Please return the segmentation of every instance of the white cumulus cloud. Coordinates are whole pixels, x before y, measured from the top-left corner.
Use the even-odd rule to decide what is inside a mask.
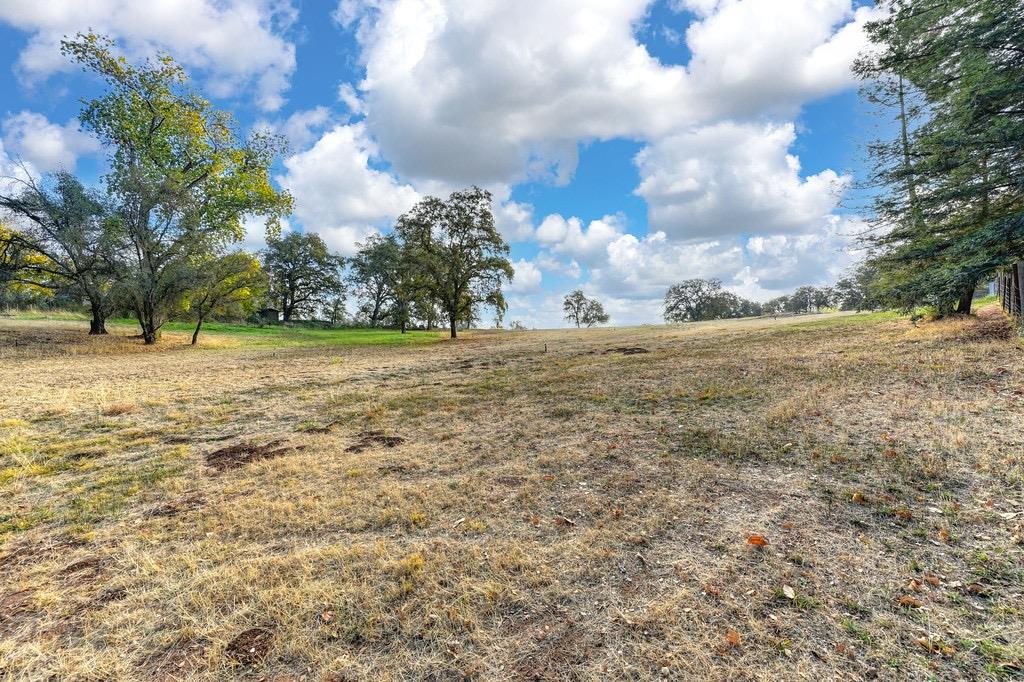
[[[624,233],[624,217],[617,215],[611,215],[592,221],[584,228],[581,219],[577,217],[565,218],[558,214],[551,214],[544,219],[536,230],[536,240],[543,246],[555,253],[564,255],[588,264],[602,261],[605,256],[608,246]]]
[[[295,196],[295,214],[305,230],[318,232],[331,247],[346,255],[354,253],[356,243],[381,227],[385,227],[399,215],[409,209],[420,197],[411,185],[401,183],[387,171],[372,167],[372,162],[379,162],[379,151],[361,123],[336,126],[326,133],[308,150],[284,159],[285,173],[276,179]]]
[[[642,180],[635,192],[647,201],[650,227],[680,239],[707,238],[736,234],[798,232],[819,229],[825,217],[835,209],[851,178],[828,170],[801,178],[799,159],[788,152],[796,137],[793,124],[742,124],[725,122],[657,140],[637,154],[636,163]]]
[[[43,115],[28,111],[22,111],[5,118],[2,124],[3,138],[6,147],[10,153],[30,163],[41,172],[60,170],[74,171],[76,162],[79,156],[96,152],[100,147],[96,139],[81,130],[77,121],[72,120],[63,125],[52,123]]]
[[[535,264],[528,260],[524,259],[520,259],[512,263],[515,273],[511,283],[505,288],[510,292],[514,294],[525,294],[540,292],[542,277],[541,271]]]
[[[38,2],[0,1],[0,20],[30,33],[28,44],[20,53],[17,67],[22,76],[30,80],[44,77],[70,67],[59,51],[60,39],[84,30],[90,30],[116,38],[127,54],[135,58],[152,55],[159,50],[168,51],[186,67],[203,70],[207,77],[207,86],[215,95],[228,96],[254,91],[256,101],[262,109],[277,110],[282,104],[296,65],[294,45],[281,35],[297,17],[297,10],[286,0],[57,0]]]

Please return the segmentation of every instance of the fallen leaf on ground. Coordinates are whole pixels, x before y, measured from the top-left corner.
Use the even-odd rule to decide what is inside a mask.
[[[789,585],[783,585],[782,590],[783,594],[789,599],[792,600],[796,598],[796,594],[794,588]]]
[[[726,634],[725,638],[728,645],[732,647],[736,647],[740,644],[741,640],[740,634],[734,630],[729,630]]]
[[[932,653],[936,654],[951,655],[955,654],[956,650],[952,647],[948,645],[943,645],[932,641],[926,637],[921,637],[914,640],[918,645]]]
[[[903,595],[899,601],[899,605],[903,607],[914,608],[920,608],[924,605],[921,601],[909,595]]]
[[[751,534],[747,539],[748,544],[759,547],[764,547],[770,544],[767,538],[761,535],[757,534]]]

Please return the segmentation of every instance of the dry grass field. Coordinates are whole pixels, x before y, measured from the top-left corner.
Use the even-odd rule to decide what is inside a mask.
[[[918,324],[888,314],[625,329],[473,334],[459,340],[405,346],[249,345],[240,336],[210,336],[195,350],[174,334],[155,350],[127,338],[85,339],[80,323],[0,322],[0,675],[10,679],[112,680],[663,679],[986,679],[1024,675],[1024,353],[999,311],[989,307],[974,318]]]

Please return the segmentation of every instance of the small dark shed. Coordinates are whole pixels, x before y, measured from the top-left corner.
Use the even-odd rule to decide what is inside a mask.
[[[271,323],[278,323],[280,320],[279,310],[275,308],[268,308],[259,309],[259,315],[264,322]]]

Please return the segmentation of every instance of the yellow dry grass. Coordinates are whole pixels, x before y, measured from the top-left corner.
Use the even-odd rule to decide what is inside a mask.
[[[680,327],[476,334],[453,343],[424,346],[247,348],[243,343],[145,349],[127,339],[86,339],[62,325],[6,325],[0,331],[0,674],[12,679],[308,679],[978,679],[1021,674],[1024,370],[1020,345],[996,310],[986,309],[979,318],[921,324],[884,316],[717,323]]]

